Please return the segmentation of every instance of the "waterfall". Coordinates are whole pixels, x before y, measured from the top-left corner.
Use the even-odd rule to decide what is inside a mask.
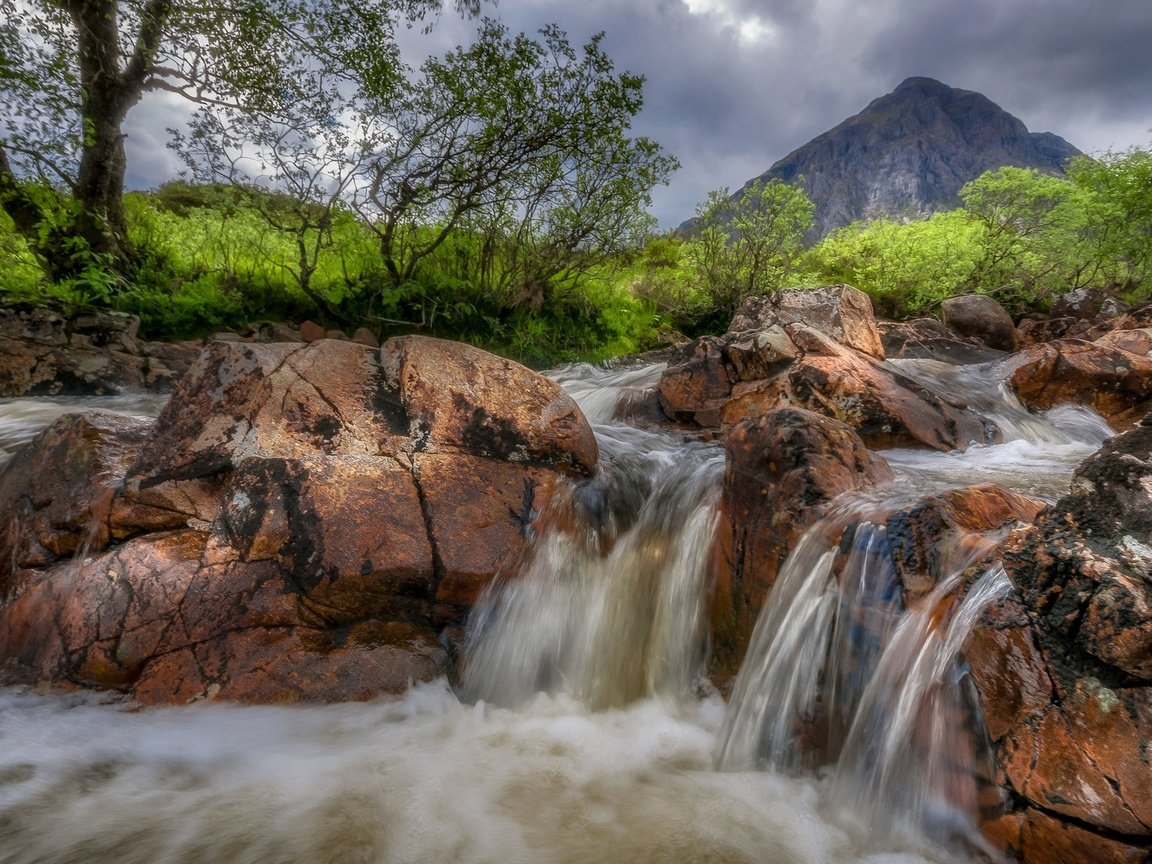
[[[617,426],[598,429],[605,460],[597,478],[571,491],[543,521],[555,526],[538,540],[525,572],[515,580],[493,583],[474,609],[468,636],[462,696],[471,701],[481,699],[503,705],[520,704],[539,691],[564,691],[598,707],[618,706],[648,695],[687,695],[703,672],[707,639],[705,617],[709,557],[724,458],[719,446],[700,444],[687,446],[668,436]]]
[[[616,421],[621,400],[646,405],[661,366],[608,369],[578,365],[553,373],[592,418],[603,458],[597,477],[559,489],[540,520],[523,573],[490,585],[469,620],[462,682],[419,685],[397,700],[313,707],[201,705],[195,708],[138,710],[105,694],[45,694],[0,686],[0,864],[157,864],[163,862],[422,864],[429,861],[654,864],[969,864],[984,854],[973,814],[986,801],[988,765],[961,648],[982,611],[1009,588],[1001,569],[972,570],[985,547],[969,543],[939,552],[931,590],[907,591],[891,550],[896,529],[875,515],[928,493],[984,481],[1052,499],[1066,488],[1072,469],[1111,432],[1097,416],[1075,407],[1028,415],[981,369],[897,360],[898,371],[995,419],[1006,442],[950,454],[886,450],[901,483],[835,504],[799,541],[783,564],[759,619],[728,705],[704,682],[711,559],[725,457],[719,445]],[[0,399],[0,456],[60,413],[100,403]]]

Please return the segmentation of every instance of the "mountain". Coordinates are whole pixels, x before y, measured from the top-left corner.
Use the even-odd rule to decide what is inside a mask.
[[[768,171],[746,184],[773,178],[805,187],[816,208],[816,230],[820,236],[858,219],[874,217],[919,217],[961,205],[957,192],[966,183],[986,171],[1008,165],[1033,168],[1060,176],[1065,161],[1081,152],[1056,134],[1029,132],[1024,123],[978,92],[956,89],[927,77],[906,78],[894,91],[873,101],[863,110],[773,164]]]

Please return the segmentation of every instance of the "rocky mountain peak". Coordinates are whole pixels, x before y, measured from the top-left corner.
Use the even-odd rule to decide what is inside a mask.
[[[1081,152],[1056,134],[1029,132],[1024,123],[978,92],[954,88],[929,77],[908,77],[891,92],[872,101],[865,109],[787,155],[746,185],[765,179],[777,179],[804,187],[816,206],[816,230],[820,236],[858,219],[881,217],[921,217],[936,211],[959,206],[959,188],[985,171],[1008,165],[1033,168],[1061,175],[1065,161]]]

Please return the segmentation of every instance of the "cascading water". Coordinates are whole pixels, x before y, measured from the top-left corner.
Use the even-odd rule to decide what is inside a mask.
[[[463,692],[466,699],[484,699],[504,705],[518,704],[540,690],[562,690],[599,707],[622,705],[642,697],[660,694],[685,695],[704,670],[707,565],[724,456],[719,446],[686,445],[668,436],[624,427],[602,427],[598,430],[604,465],[597,479],[577,490],[550,518],[564,526],[543,536],[523,577],[494,585],[474,610],[470,629]]]
[[[473,614],[461,694],[442,683],[417,687],[397,701],[304,708],[222,706],[137,711],[106,696],[43,695],[0,687],[0,864],[258,862],[538,862],[870,864],[971,861],[933,841],[971,832],[972,765],[953,765],[971,707],[963,696],[959,646],[984,604],[1005,588],[1004,576],[993,571],[977,580],[959,603],[966,559],[945,561],[933,592],[906,602],[889,559],[886,529],[867,520],[876,500],[843,504],[806,535],[788,558],[760,621],[730,705],[699,685],[707,643],[708,562],[724,454],[719,447],[610,422],[619,399],[657,381],[660,366],[613,370],[574,367],[556,374],[594,420],[604,460],[600,476],[572,489],[542,521],[528,569],[520,579],[494,585]],[[1064,410],[1032,419],[991,392],[983,409],[1005,427],[1007,443],[956,454],[885,453],[904,481],[899,495],[986,480],[1055,496],[1073,468],[1108,432],[1090,413]],[[918,364],[900,370],[974,403],[986,373]],[[0,402],[0,426],[27,408]],[[27,423],[1,447],[31,436]],[[817,777],[805,768],[832,764]]]

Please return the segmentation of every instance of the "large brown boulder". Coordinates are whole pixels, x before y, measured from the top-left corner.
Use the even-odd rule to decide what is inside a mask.
[[[514,575],[537,515],[564,474],[592,471],[597,456],[593,436],[575,404],[542,376],[464,345],[410,337],[378,351],[350,342],[252,344],[220,342],[209,345],[148,433],[134,425],[122,441],[110,420],[71,417],[44,432],[0,477],[0,511],[27,514],[13,542],[15,564],[4,580],[19,585],[0,606],[0,659],[23,678],[123,689],[146,703],[218,698],[257,702],[370,698],[443,673],[452,659],[447,646],[482,590],[498,574]],[[30,473],[51,460],[74,466],[56,481],[30,481]],[[84,561],[62,560],[82,535],[88,544]],[[96,498],[102,503],[94,529],[84,533]],[[451,371],[468,367],[469,374],[450,381]],[[37,504],[40,487],[52,505]]]
[[[1009,385],[1023,403],[1031,409],[1044,410],[1063,404],[1080,404],[1089,406],[1102,415],[1115,428],[1122,430],[1129,428],[1152,409],[1152,359],[1104,344],[1097,344],[1077,339],[1062,339],[1024,349],[1004,362],[1003,367]]]
[[[783,408],[738,421],[725,439],[727,458],[721,505],[721,520],[717,529],[716,586],[710,610],[714,643],[713,672],[722,681],[735,674],[759,613],[776,578],[779,567],[804,530],[815,522],[824,506],[839,494],[889,480],[895,475],[881,457],[869,452],[854,431],[843,423],[800,408]]]
[[[1026,862],[1144,861],[1152,848],[1152,758],[1148,754],[1147,730],[1152,727],[1152,427],[1141,426],[1110,440],[1077,470],[1070,494],[1044,512],[1033,526],[1013,533],[1004,547],[1004,566],[1016,590],[991,609],[965,648],[997,757],[1009,812],[985,826],[989,837]]]
[[[790,325],[786,328],[804,355],[772,378],[734,385],[731,398],[725,405],[722,417],[726,427],[778,407],[795,406],[827,415],[852,427],[869,447],[922,446],[945,451],[967,448],[970,444],[997,441],[1000,433],[989,421],[932,393],[920,385],[870,357],[845,348],[803,325]]]
[[[1011,317],[997,301],[986,295],[970,294],[949,298],[943,301],[941,308],[945,325],[961,336],[977,338],[991,348],[1004,351],[1013,351],[1017,344],[1016,329]]]
[[[770,327],[799,322],[820,331],[840,343],[870,356],[881,359],[885,356],[871,301],[867,294],[849,285],[837,284],[811,288],[783,290],[745,300],[737,311],[729,328],[729,333],[766,329]]]

